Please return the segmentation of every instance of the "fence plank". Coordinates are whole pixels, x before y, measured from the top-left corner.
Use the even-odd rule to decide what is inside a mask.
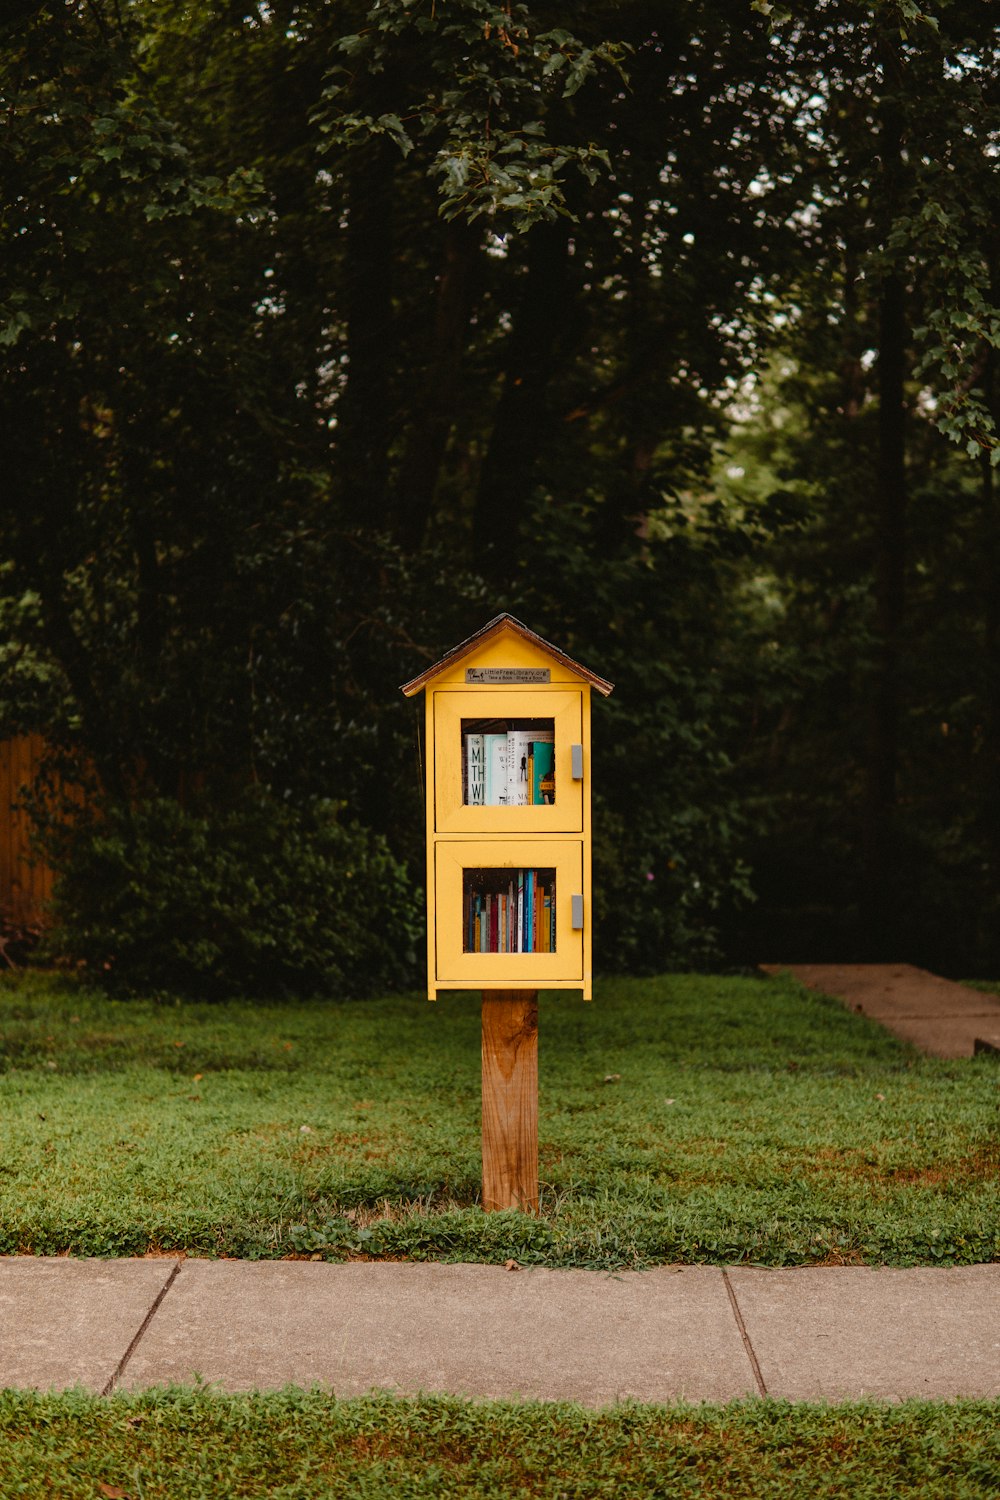
[[[16,737],[0,743],[0,924],[8,923],[16,927],[37,927],[45,922],[45,906],[51,894],[53,882],[52,872],[33,851],[30,844],[31,822],[28,815],[17,806],[23,793],[33,784],[45,753],[45,741],[40,735]]]

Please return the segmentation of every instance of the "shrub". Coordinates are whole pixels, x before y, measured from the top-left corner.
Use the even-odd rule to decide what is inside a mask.
[[[322,993],[357,996],[416,982],[421,915],[415,890],[379,835],[337,822],[337,806],[323,801],[298,810],[260,793],[231,810],[190,812],[168,799],[152,800],[129,812],[114,809],[100,818],[84,818],[62,831],[51,854],[58,876],[48,950],[78,964],[87,976],[114,993],[169,993],[189,997],[304,995]]]

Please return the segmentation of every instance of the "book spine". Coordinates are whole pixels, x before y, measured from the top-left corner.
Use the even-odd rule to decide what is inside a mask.
[[[467,805],[484,805],[485,790],[484,736],[480,734],[467,734],[466,739],[466,797]]]
[[[517,924],[516,929],[517,939],[516,952],[523,952],[524,900],[524,886],[525,874],[524,870],[518,870],[517,912]]]
[[[507,749],[508,737],[506,732],[498,734],[487,734],[483,735],[484,747],[485,805],[506,805],[509,795],[507,761]]]
[[[525,938],[524,951],[529,953],[533,951],[533,916],[535,871],[528,869],[525,874],[524,921],[524,930]]]
[[[554,775],[554,742],[550,740],[533,740],[531,747],[531,755],[529,761],[531,768],[531,805],[543,805],[553,803],[555,786]]]
[[[508,732],[508,770],[509,804],[515,806],[529,805],[530,788],[528,780],[528,749],[531,737],[527,731],[512,730]]]

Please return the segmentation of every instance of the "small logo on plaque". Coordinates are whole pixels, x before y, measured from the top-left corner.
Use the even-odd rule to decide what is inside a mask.
[[[551,682],[550,668],[466,668],[465,679],[468,684],[533,684],[538,683],[547,684]]]

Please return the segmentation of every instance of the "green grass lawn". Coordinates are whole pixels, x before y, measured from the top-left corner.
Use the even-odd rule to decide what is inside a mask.
[[[250,1256],[299,1254],[398,1256],[612,1267],[679,1261],[778,1264],[817,1262],[957,1263],[1000,1259],[999,1131],[1000,1073],[995,1056],[948,1062],[922,1058],[868,1020],[785,979],[685,976],[604,982],[593,1004],[546,993],[540,1005],[540,1217],[479,1211],[479,997],[455,994],[432,1005],[414,995],[363,1003],[189,1006],[106,1000],[44,975],[25,975],[0,985],[0,1252],[132,1254],[155,1248]]]
[[[563,1404],[470,1403],[443,1397],[407,1401],[380,1395],[344,1402],[315,1391],[228,1397],[197,1388],[100,1399],[77,1393],[55,1396],[0,1392],[0,1422],[5,1494],[35,1500],[91,1500],[102,1495],[137,1500],[215,1500],[266,1495],[271,1500],[321,1500],[321,1496],[403,1500],[526,1495],[554,1500],[630,1500],[635,1497],[702,1497],[706,1500],[798,1500],[993,1499],[1000,1491],[1000,1404],[991,1402],[858,1404],[821,1408],[770,1401],[748,1401],[719,1406],[657,1408],[629,1405],[598,1413]]]

